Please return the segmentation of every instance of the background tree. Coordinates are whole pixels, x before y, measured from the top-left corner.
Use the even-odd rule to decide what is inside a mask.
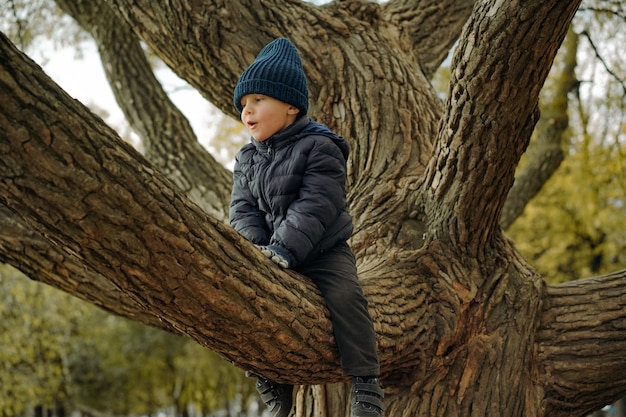
[[[0,268],[0,286],[2,297],[0,305],[0,361],[2,365],[2,375],[0,387],[0,415],[21,415],[27,411],[23,405],[42,406],[51,409],[57,404],[64,401],[64,372],[68,354],[74,339],[77,317],[81,315],[83,308],[74,309],[58,300],[68,297],[63,294],[40,285],[36,286],[14,285],[17,277],[10,273],[11,268],[3,264]]]
[[[391,2],[381,5],[346,0],[321,7],[303,3],[264,2],[263,7],[245,2],[187,4],[112,1],[108,3],[169,66],[217,106],[233,115],[231,95],[237,76],[266,42],[277,36],[288,35],[302,52],[313,98],[311,114],[351,140],[353,151],[349,171],[350,202],[357,229],[352,241],[378,333],[390,415],[581,415],[625,394],[626,384],[622,375],[624,342],[624,272],[554,287],[547,286],[502,234],[503,210],[516,168],[538,118],[537,103],[539,92],[578,3],[553,1],[524,3],[470,2]],[[132,126],[145,124],[146,153],[152,164],[121,141],[103,122],[64,94],[3,37],[0,46],[0,94],[2,227],[0,257],[31,276],[132,319],[185,334],[246,369],[295,383],[341,382],[336,350],[321,297],[309,281],[292,273],[277,270],[222,222],[230,176],[198,148],[181,120],[163,99],[144,99],[154,88],[139,88],[128,111],[144,109]],[[350,402],[339,386],[319,386],[300,390],[299,415],[340,415]],[[452,63],[449,95],[444,104],[428,82],[460,35]],[[145,77],[125,85],[129,92]],[[129,63],[139,54],[127,49]]]
[[[89,415],[103,415],[122,416],[134,414],[155,415],[172,406],[177,417],[192,409],[202,409],[196,415],[221,411],[237,403],[239,409],[245,410],[254,390],[252,380],[213,353],[190,340],[114,316],[50,287],[27,280],[12,268],[4,265],[0,267],[0,289],[4,299],[0,307],[0,322],[2,326],[0,356],[3,366],[0,376],[0,416],[28,415],[30,408],[37,407],[55,413],[57,409]]]

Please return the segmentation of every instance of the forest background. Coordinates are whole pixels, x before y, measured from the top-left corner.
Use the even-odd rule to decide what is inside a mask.
[[[244,415],[257,409],[248,410],[253,393],[251,382],[243,373],[192,341],[114,316],[47,286],[30,281],[9,266],[0,266],[0,416],[27,415],[35,410],[71,410],[93,415],[153,415],[159,412],[179,414],[184,410],[193,415],[209,415],[227,410],[233,415]],[[517,220],[506,230],[519,249],[549,282],[563,282],[626,268],[626,233],[623,220],[626,216],[626,71],[620,49],[625,43],[626,14],[619,4],[613,9],[599,9],[588,1],[580,9],[555,66],[555,76],[549,79],[542,92],[542,112],[546,114],[560,106],[568,106],[568,131],[559,145],[564,152],[563,163]],[[0,30],[28,54],[37,49],[43,61],[55,51],[41,50],[42,38],[60,47],[75,45],[78,57],[89,37],[49,1],[4,2],[0,10]],[[211,109],[214,136],[202,143],[228,167],[233,154],[246,139],[238,122]],[[561,75],[570,66],[580,83],[570,88],[567,104],[554,100],[556,89],[563,88]],[[122,122],[110,122],[134,147],[142,148],[129,127]],[[449,76],[443,66],[434,81],[436,88],[444,94]],[[95,101],[86,104],[107,121],[111,110],[103,108]],[[532,145],[521,164],[534,162]],[[165,66],[153,56],[152,62],[156,69]]]

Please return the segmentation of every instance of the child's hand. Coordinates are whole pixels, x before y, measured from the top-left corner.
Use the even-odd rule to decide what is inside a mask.
[[[266,246],[256,246],[261,250],[262,254],[283,268],[289,268],[290,264],[290,257],[287,251],[283,248],[278,246],[272,245]]]

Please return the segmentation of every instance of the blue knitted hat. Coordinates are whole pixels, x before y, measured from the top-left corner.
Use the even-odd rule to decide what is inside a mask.
[[[307,82],[300,57],[294,45],[287,38],[278,38],[266,45],[260,52],[253,63],[242,73],[234,90],[234,104],[238,111],[242,112],[241,97],[250,94],[262,94],[279,100],[292,105],[300,109],[302,115],[308,112],[308,93]]]

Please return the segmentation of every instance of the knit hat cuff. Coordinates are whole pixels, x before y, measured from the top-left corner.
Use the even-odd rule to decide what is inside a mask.
[[[240,82],[236,87],[234,95],[234,103],[238,111],[242,112],[241,98],[249,94],[259,94],[268,96],[292,105],[300,109],[301,114],[306,114],[308,109],[308,97],[297,89],[281,82],[275,82],[264,79],[252,79],[246,81]]]

